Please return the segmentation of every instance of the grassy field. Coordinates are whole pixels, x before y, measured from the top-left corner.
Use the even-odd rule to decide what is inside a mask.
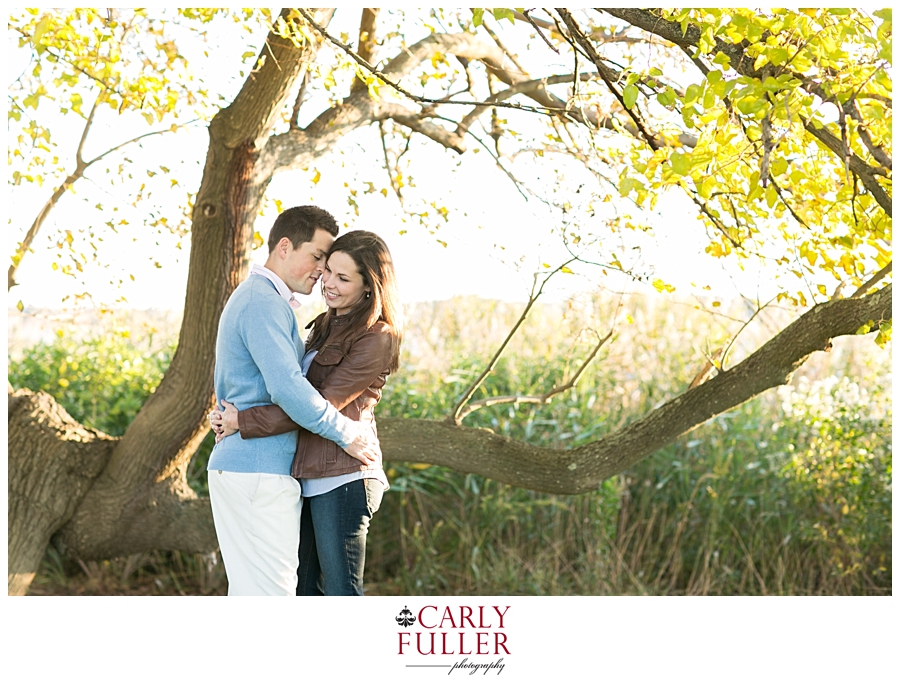
[[[891,592],[891,345],[879,350],[869,337],[839,339],[830,353],[815,354],[788,386],[771,391],[706,423],[588,495],[556,496],[511,487],[482,477],[421,465],[388,464],[391,485],[369,534],[368,593],[397,595],[822,594],[883,594]],[[685,389],[713,351],[724,345],[750,311],[744,303],[726,307],[635,297],[623,303],[614,335],[576,387],[542,407],[503,405],[474,411],[464,422],[536,444],[564,447],[585,443],[623,425]],[[146,320],[134,327],[119,319],[93,340],[66,330],[53,341],[22,349],[9,368],[12,384],[51,391],[76,418],[118,435],[167,366],[173,343],[162,334],[148,340]],[[471,298],[411,306],[402,370],[390,379],[378,415],[443,418],[480,370],[517,318],[521,307]],[[599,297],[568,304],[537,307],[475,399],[506,394],[539,394],[565,381],[614,319],[619,301]],[[216,558],[157,552],[99,563],[80,563],[49,550],[32,594],[223,594],[224,574]],[[733,344],[727,363],[734,364],[787,321],[791,312],[768,308]],[[196,490],[205,491],[206,444],[194,459],[189,475]],[[122,382],[109,382],[116,367]]]

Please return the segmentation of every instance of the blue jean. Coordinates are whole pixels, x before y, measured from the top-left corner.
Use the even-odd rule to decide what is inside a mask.
[[[329,492],[304,499],[301,516],[297,595],[314,596],[362,596],[367,532],[372,515],[379,509],[385,487],[378,479],[368,478],[351,482]]]

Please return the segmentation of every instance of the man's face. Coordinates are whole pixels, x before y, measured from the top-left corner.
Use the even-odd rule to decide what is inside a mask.
[[[311,241],[302,243],[298,248],[294,249],[288,240],[286,247],[286,252],[281,263],[283,273],[279,274],[292,292],[303,294],[310,294],[324,270],[325,258],[334,239],[326,230],[316,229]]]

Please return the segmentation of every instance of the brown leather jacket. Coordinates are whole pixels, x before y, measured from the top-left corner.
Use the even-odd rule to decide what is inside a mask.
[[[391,348],[392,336],[388,325],[380,321],[354,341],[346,354],[341,351],[341,343],[347,334],[346,319],[334,317],[325,343],[314,357],[306,376],[310,383],[345,416],[354,420],[368,422],[375,429],[374,408],[382,396],[382,389],[391,364]],[[300,427],[277,405],[266,405],[243,410],[238,413],[239,430],[242,438],[255,438],[299,430],[298,442],[291,473],[294,478],[317,478],[351,473],[368,467],[349,455],[335,443]]]

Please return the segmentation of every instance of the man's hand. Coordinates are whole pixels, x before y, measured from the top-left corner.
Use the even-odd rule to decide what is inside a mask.
[[[372,429],[361,425],[360,435],[344,449],[349,455],[358,460],[370,469],[380,467],[382,459],[380,445]]]

